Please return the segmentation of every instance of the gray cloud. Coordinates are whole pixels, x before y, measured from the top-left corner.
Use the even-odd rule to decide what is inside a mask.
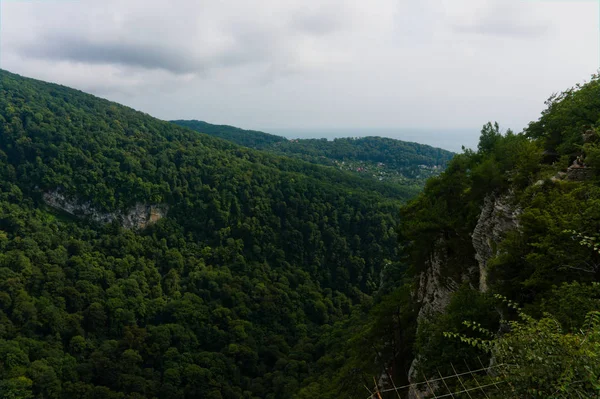
[[[471,21],[460,24],[454,23],[452,27],[455,32],[465,34],[471,34],[497,36],[502,36],[514,38],[534,38],[542,36],[551,31],[552,26],[549,21],[536,18],[535,11],[532,7],[532,3],[524,4],[520,4],[504,0],[494,0],[486,7],[480,8]],[[538,6],[543,6],[541,1]]]
[[[485,35],[510,37],[515,38],[536,38],[544,35],[551,31],[551,27],[548,25],[532,25],[516,24],[512,21],[506,20],[486,20],[470,25],[454,26],[453,28],[455,32],[460,33]]]
[[[295,30],[319,36],[330,34],[340,30],[346,26],[346,22],[343,9],[329,9],[307,10],[303,9],[291,15],[290,22],[291,22],[290,27]]]
[[[164,69],[178,74],[183,73],[195,72],[203,69],[204,65],[196,60],[192,59],[173,49],[138,43],[118,42],[98,42],[83,38],[79,38],[59,36],[50,36],[36,42],[25,45],[17,49],[18,53],[24,57],[44,59],[55,61],[69,61],[92,64],[111,64],[148,69]]]
[[[32,42],[23,43],[15,48],[17,54],[23,57],[56,61],[68,61],[95,65],[102,64],[121,65],[127,67],[136,67],[144,69],[161,69],[176,74],[185,74],[190,73],[201,74],[215,68],[226,68],[269,61],[269,56],[274,54],[273,47],[277,44],[269,36],[269,32],[239,30],[232,35],[232,43],[209,54],[194,51],[192,46],[169,45],[158,42],[141,42],[125,38],[121,40],[110,38],[76,37],[71,35],[51,34]]]
[[[69,61],[90,64],[107,64],[146,69],[162,69],[176,74],[197,73],[203,73],[211,69],[232,67],[266,61],[274,44],[268,37],[266,33],[256,32],[241,32],[235,38],[234,43],[216,53],[203,55],[195,53],[188,48],[148,43],[142,43],[124,40],[99,39],[58,35],[49,35],[33,43],[26,43],[16,48],[16,53],[24,57],[58,61]]]
[[[24,58],[101,65],[105,64],[146,69],[160,69],[176,74],[203,74],[212,70],[260,64],[271,71],[281,65],[284,69],[281,73],[286,74],[291,68],[297,72],[302,68],[302,45],[306,38],[327,36],[340,30],[353,16],[334,6],[322,6],[312,9],[301,5],[296,9],[278,16],[271,7],[264,7],[262,20],[255,20],[250,14],[232,13],[228,8],[207,10],[205,5],[181,0],[176,1],[187,6],[174,15],[172,20],[161,19],[161,9],[154,12],[139,8],[140,1],[134,0],[138,5],[116,17],[102,9],[97,10],[98,15],[86,14],[75,24],[68,23],[69,15],[50,14],[50,23],[33,26],[37,33],[28,38],[16,40],[11,46],[16,55]],[[109,0],[117,10],[120,5],[113,0]],[[56,30],[57,25],[64,24],[62,29]],[[215,14],[214,19],[208,15],[211,11]]]

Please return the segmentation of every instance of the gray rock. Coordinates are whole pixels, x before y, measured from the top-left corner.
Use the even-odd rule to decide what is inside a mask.
[[[441,238],[436,244],[436,248],[432,253],[426,263],[424,271],[420,273],[418,288],[416,292],[416,299],[420,306],[418,317],[419,320],[432,313],[442,312],[450,302],[450,297],[460,284],[449,277],[443,276],[442,269],[447,259],[447,255],[443,249],[443,241]]]
[[[487,280],[488,271],[487,264],[488,260],[497,254],[497,246],[502,240],[508,231],[518,228],[518,216],[521,212],[520,209],[513,209],[509,204],[509,197],[496,197],[492,195],[488,195],[485,199],[477,224],[472,234],[472,243],[475,250],[475,257],[479,266],[479,290],[486,293],[488,289]]]
[[[99,223],[110,223],[117,219],[121,224],[125,229],[143,229],[152,224],[165,217],[169,207],[165,205],[138,204],[124,212],[102,212],[94,208],[90,202],[82,202],[75,198],[70,198],[58,190],[55,190],[43,193],[43,199],[46,204],[53,208],[58,209],[74,216],[84,218],[88,218]]]
[[[414,294],[415,298],[420,304],[418,319],[419,324],[433,314],[444,311],[450,301],[452,293],[456,291],[462,282],[469,282],[483,292],[488,290],[487,278],[488,274],[487,261],[498,253],[497,244],[502,241],[506,233],[519,227],[518,218],[521,210],[513,208],[510,204],[510,196],[500,196],[488,195],[485,200],[475,228],[471,236],[473,246],[478,267],[466,269],[462,275],[452,277],[443,275],[442,271],[448,260],[448,254],[442,249],[445,248],[443,239],[439,239],[419,278],[418,286]],[[408,397],[412,399],[418,399],[432,397],[430,387],[435,390],[438,386],[420,384],[411,386]],[[419,359],[418,355],[412,362],[408,377],[410,383],[415,383],[419,380],[417,374]]]

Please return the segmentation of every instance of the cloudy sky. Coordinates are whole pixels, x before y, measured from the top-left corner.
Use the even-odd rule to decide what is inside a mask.
[[[498,120],[502,125],[519,131],[531,120],[537,118],[547,96],[590,78],[600,67],[599,1],[551,0],[160,0],[3,0],[2,5],[1,67],[10,71],[75,87],[144,111],[162,119],[198,119],[256,129],[375,128],[408,128],[449,129],[479,127],[488,120]]]

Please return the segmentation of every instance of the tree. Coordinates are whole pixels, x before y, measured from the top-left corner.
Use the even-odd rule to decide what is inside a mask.
[[[449,332],[445,333],[446,337],[457,338],[465,344],[477,347],[489,353],[497,364],[503,365],[503,373],[495,376],[491,375],[486,383],[499,382],[507,383],[510,387],[511,395],[516,398],[536,398],[597,397],[600,393],[600,327],[600,311],[589,312],[585,317],[584,323],[579,330],[571,333],[563,331],[559,322],[549,314],[545,314],[541,319],[536,319],[526,314],[513,302],[501,296],[496,295],[517,312],[518,319],[506,322],[509,332],[491,339],[476,338]],[[496,335],[484,328],[479,323],[465,322],[464,324],[474,331],[493,337]],[[497,398],[506,397],[508,392],[504,390],[495,394]]]
[[[14,378],[0,380],[0,396],[6,399],[33,399],[34,395],[32,390],[33,382],[29,378],[22,376]]]
[[[480,137],[478,145],[478,149],[479,153],[483,154],[491,152],[494,148],[499,140],[502,136],[498,122],[493,123],[489,122],[483,126]]]

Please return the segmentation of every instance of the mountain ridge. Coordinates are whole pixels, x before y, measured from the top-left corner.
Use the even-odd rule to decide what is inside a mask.
[[[376,136],[358,138],[312,139],[290,139],[263,132],[245,130],[227,125],[215,125],[195,120],[176,120],[171,122],[191,129],[200,133],[206,133],[248,147],[263,150],[274,154],[297,158],[313,163],[333,167],[339,170],[346,170],[360,176],[407,185],[422,186],[427,178],[439,174],[455,153],[427,145]]]

